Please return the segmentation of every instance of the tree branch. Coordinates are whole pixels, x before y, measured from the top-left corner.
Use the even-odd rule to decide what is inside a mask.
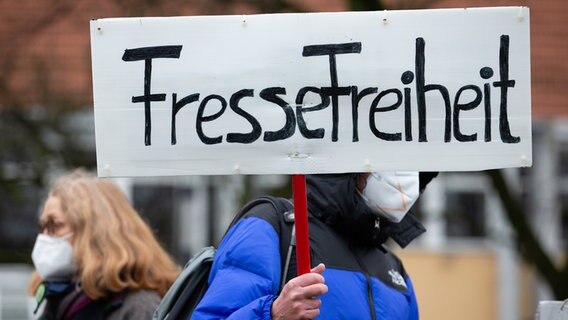
[[[526,214],[517,199],[515,199],[500,170],[488,170],[486,173],[500,197],[504,208],[504,212],[514,229],[516,234],[516,240],[520,248],[521,255],[527,263],[532,264],[540,275],[546,280],[557,299],[565,299],[568,295],[568,278],[556,268],[551,259],[544,250],[527,221]]]

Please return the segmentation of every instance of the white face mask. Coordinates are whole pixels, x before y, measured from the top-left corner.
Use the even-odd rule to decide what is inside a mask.
[[[419,195],[419,177],[418,172],[375,172],[368,175],[366,186],[360,194],[368,206],[372,208],[379,217],[383,217],[393,222],[397,223],[401,221],[416,201]]]
[[[54,237],[43,234],[39,234],[36,240],[32,253],[32,259],[35,267],[42,279],[51,281],[56,280],[70,280],[77,270],[76,264],[73,253],[73,249],[71,245],[67,240],[72,234],[68,234],[62,237]]]

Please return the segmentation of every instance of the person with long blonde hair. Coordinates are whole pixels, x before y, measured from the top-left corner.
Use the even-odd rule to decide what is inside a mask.
[[[119,187],[111,180],[97,178],[80,169],[60,177],[50,190],[40,217],[39,233],[31,255],[36,269],[30,280],[28,294],[37,296],[38,306],[35,311],[35,319],[150,319],[159,302],[179,273],[180,268],[160,245],[149,227],[139,215]]]

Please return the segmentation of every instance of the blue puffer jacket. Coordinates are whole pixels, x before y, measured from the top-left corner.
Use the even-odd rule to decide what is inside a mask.
[[[356,193],[346,193],[354,190],[354,179],[352,175],[334,176],[321,179],[308,179],[308,193],[311,260],[313,267],[321,262],[327,266],[323,275],[330,292],[320,297],[322,301],[319,319],[344,319],[348,320],[383,319],[418,319],[418,308],[412,284],[399,259],[384,247],[373,242],[376,238],[374,219],[366,210],[366,206],[361,206]],[[271,319],[271,306],[278,294],[281,281],[282,249],[279,233],[288,232],[282,220],[271,206],[262,204],[254,208],[227,233],[218,249],[209,278],[210,287],[190,319]],[[296,270],[292,267],[287,276],[287,280],[295,276]]]

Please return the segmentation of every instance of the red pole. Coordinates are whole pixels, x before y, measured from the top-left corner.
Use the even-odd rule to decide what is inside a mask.
[[[302,275],[311,271],[311,269],[309,235],[307,202],[306,183],[305,175],[299,175],[297,174],[292,176],[292,183],[294,207],[294,212],[296,235],[296,254],[298,275]]]

